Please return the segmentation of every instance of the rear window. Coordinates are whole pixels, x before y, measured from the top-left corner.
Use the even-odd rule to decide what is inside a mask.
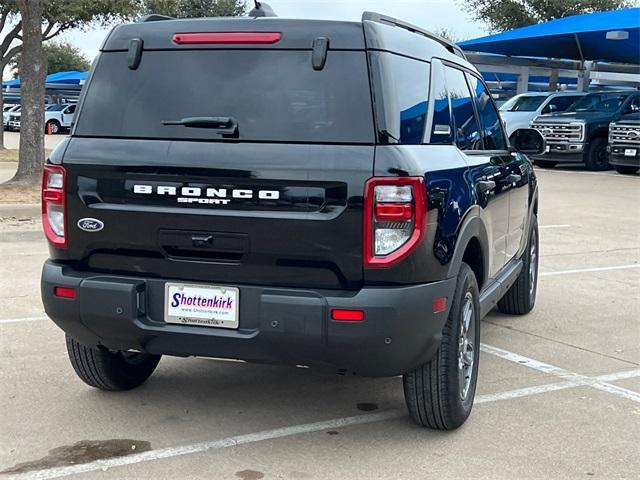
[[[373,143],[374,139],[371,101],[365,53],[352,51],[329,51],[324,69],[316,72],[312,67],[310,51],[201,50],[145,51],[138,69],[128,69],[127,52],[110,52],[102,53],[87,91],[74,134],[82,136],[172,139],[225,140],[215,129],[186,127],[181,125],[163,125],[162,121],[174,121],[189,117],[232,117],[238,123],[238,139],[242,141]]]

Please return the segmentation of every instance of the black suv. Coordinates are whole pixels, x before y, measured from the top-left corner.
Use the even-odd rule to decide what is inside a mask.
[[[538,116],[532,123],[532,127],[540,132],[544,137],[547,143],[545,155],[534,157],[534,164],[544,168],[553,168],[560,162],[573,162],[584,163],[588,170],[601,171],[610,168],[608,160],[607,147],[608,130],[610,122],[619,120],[623,115],[637,111],[640,106],[640,93],[628,90],[591,93],[578,100],[568,111],[563,113]]]
[[[429,33],[387,17],[366,12],[361,22],[348,22],[253,18],[148,21],[116,27],[104,42],[81,99],[72,133],[50,156],[44,171],[43,194],[44,227],[51,251],[42,273],[42,296],[47,314],[66,332],[70,361],[83,382],[106,391],[135,388],[150,376],[162,355],[216,357],[327,368],[370,376],[404,376],[406,402],[413,418],[422,425],[449,430],[463,424],[472,407],[478,369],[481,318],[497,305],[503,313],[524,314],[534,308],[538,264],[537,183],[530,161],[507,141],[492,97],[481,77],[457,47]],[[532,129],[517,131],[513,144],[535,152],[543,151],[544,139]]]

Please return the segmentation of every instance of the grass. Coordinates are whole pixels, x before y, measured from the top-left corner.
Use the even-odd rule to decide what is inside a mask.
[[[17,162],[18,160],[18,150],[16,149],[2,149],[4,150],[0,150],[0,162]]]
[[[19,150],[17,149],[0,149],[0,162],[18,162],[18,156]],[[48,156],[52,150],[49,149],[45,149],[45,155]]]
[[[36,185],[20,183],[0,183],[0,204],[31,204],[40,202],[40,191],[41,187],[38,181]],[[0,163],[7,162],[18,162],[18,149],[4,149],[0,151]],[[52,150],[46,149],[44,154],[48,155]]]

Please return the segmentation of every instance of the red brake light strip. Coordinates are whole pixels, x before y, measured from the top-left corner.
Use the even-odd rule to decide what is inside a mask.
[[[277,32],[201,32],[197,33],[178,33],[174,34],[172,39],[175,44],[182,45],[209,44],[273,44],[278,42],[281,38],[281,33]]]

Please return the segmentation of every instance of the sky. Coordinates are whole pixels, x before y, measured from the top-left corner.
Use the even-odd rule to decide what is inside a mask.
[[[428,30],[438,30],[445,28],[457,38],[462,39],[476,38],[487,34],[484,24],[473,21],[461,7],[463,0],[266,0],[279,17],[348,20],[359,20],[363,11],[373,11],[395,17],[409,22]],[[62,40],[68,41],[82,50],[90,61],[95,57],[101,44],[109,29],[92,28],[88,31],[69,31],[60,36]],[[248,0],[247,4],[251,6],[253,0]]]

